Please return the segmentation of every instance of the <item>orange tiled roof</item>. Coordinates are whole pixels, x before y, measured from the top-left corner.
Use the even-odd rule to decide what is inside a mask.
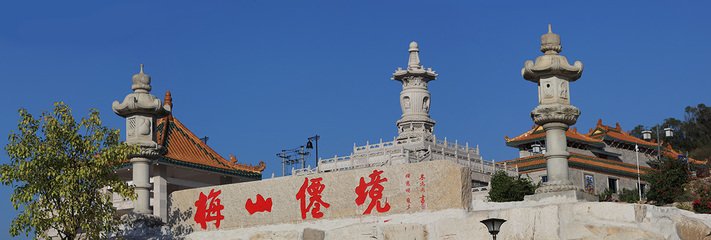
[[[193,133],[177,119],[173,115],[169,115],[158,120],[156,125],[157,139],[158,144],[163,145],[167,150],[164,159],[180,165],[221,172],[229,174],[250,177],[256,177],[261,178],[262,172],[266,167],[264,162],[260,161],[259,165],[255,166],[237,163],[234,158],[230,162],[217,153],[210,147]]]
[[[542,127],[538,125],[533,125],[532,129],[516,137],[512,138],[505,137],[508,146],[514,146],[520,143],[524,143],[541,139],[545,139],[545,132]],[[567,138],[594,144],[601,144],[603,140],[592,138],[583,134],[578,133],[577,128],[569,128],[566,132],[566,136]]]
[[[669,158],[676,159],[680,155],[685,155],[673,149],[670,144],[666,144],[665,147],[664,151],[661,153],[665,156]],[[692,164],[700,165],[704,165],[708,162],[707,161],[699,160],[691,158],[688,158],[688,162]]]
[[[587,135],[593,138],[602,140],[606,137],[625,142],[641,145],[645,147],[656,147],[656,143],[651,142],[635,137],[631,135],[627,132],[623,131],[619,123],[616,123],[616,126],[614,128],[603,124],[600,118],[597,123],[595,128],[591,129]]]
[[[606,136],[614,139],[645,146],[649,148],[656,149],[658,143],[643,140],[633,136],[626,132],[622,130],[620,124],[616,122],[616,126],[614,128],[603,124],[601,119],[599,119],[596,128],[593,129],[587,134],[594,138],[602,139]],[[670,158],[676,159],[680,155],[684,155],[673,149],[671,145],[667,143],[664,148],[665,148],[662,154]],[[689,158],[688,161],[693,164],[705,164],[705,161]]]
[[[637,165],[617,161],[589,156],[576,153],[571,153],[569,160],[570,166],[576,168],[582,168],[586,170],[598,171],[618,175],[627,175],[629,176],[637,174]],[[541,169],[545,169],[546,160],[543,154],[536,155],[505,161],[510,165],[518,166],[521,173],[526,173],[540,170]],[[640,166],[640,173],[643,174],[653,169],[644,166]]]

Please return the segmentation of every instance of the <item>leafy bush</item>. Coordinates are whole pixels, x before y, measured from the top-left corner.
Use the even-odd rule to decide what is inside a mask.
[[[694,211],[693,208],[692,204],[688,202],[679,202],[674,204],[676,208],[689,211]]]
[[[610,202],[615,201],[614,196],[615,193],[608,188],[607,187],[604,191],[598,194],[597,195],[600,202]]]
[[[619,195],[619,199],[621,202],[634,203],[638,202],[640,200],[639,197],[639,192],[638,188],[634,188],[636,189],[622,189],[621,193]]]
[[[657,205],[663,205],[675,202],[676,201],[684,201],[686,196],[684,193],[684,189],[681,187],[688,182],[688,177],[687,164],[676,159],[667,158],[663,158],[660,160],[654,160],[647,162],[654,169],[643,176],[644,180],[650,184],[650,189],[647,195],[647,200],[652,202]]]
[[[711,213],[711,178],[705,178],[692,181],[685,185],[685,190],[690,193],[693,199],[692,204],[693,210],[698,213]]]
[[[532,183],[530,179],[520,177],[522,176],[514,177],[509,176],[503,171],[498,171],[491,177],[491,190],[490,188],[488,200],[494,202],[522,201],[525,195],[530,195],[534,193],[537,186]]]

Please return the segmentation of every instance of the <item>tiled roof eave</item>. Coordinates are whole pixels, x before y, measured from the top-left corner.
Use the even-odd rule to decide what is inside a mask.
[[[255,167],[241,164],[232,164],[221,156],[202,141],[183,124],[176,118],[171,116],[161,119],[158,130],[165,130],[159,139],[164,146],[168,149],[168,153],[163,157],[188,164],[198,166],[203,166],[217,169],[221,172],[242,172],[247,174],[237,174],[240,175],[256,175],[261,176],[264,166],[261,164]],[[174,147],[173,143],[172,137],[166,137],[166,134],[171,135],[180,136],[178,141],[184,145],[182,146]]]
[[[620,170],[602,167],[594,165],[587,164],[575,161],[569,161],[569,167],[579,169],[585,171],[590,171],[602,173],[611,175],[622,176],[632,178],[638,177],[636,171],[634,172]],[[543,170],[547,167],[545,163],[543,164],[537,164],[529,166],[519,168],[519,172],[524,173],[528,173]]]
[[[225,174],[233,176],[238,176],[243,177],[252,178],[256,180],[261,180],[263,174],[251,172],[239,170],[238,169],[230,170],[195,163],[187,162],[167,157],[163,157],[158,160],[161,162],[182,166],[204,170],[219,173]]]
[[[253,172],[243,171],[238,169],[232,170],[223,169],[200,164],[192,163],[178,160],[167,157],[162,157],[158,159],[158,162],[170,164],[191,168],[199,169],[232,176],[251,178],[255,180],[261,180],[262,174],[257,173]],[[120,170],[130,168],[132,167],[132,163],[126,162],[116,167],[116,170]]]
[[[653,148],[657,148],[657,145],[653,143],[649,142],[639,142],[631,141],[615,137],[609,135],[605,135],[603,138],[604,140],[615,141],[629,144],[634,145],[636,144],[642,146],[652,149]]]
[[[529,138],[521,140],[514,140],[508,141],[507,140],[506,145],[510,147],[517,147],[524,144],[533,143],[538,141],[545,140],[545,136],[541,136],[543,137]],[[592,141],[571,137],[566,137],[567,142],[568,141],[572,141],[599,147],[604,147],[605,145],[603,142],[599,141]]]
[[[578,168],[583,167],[593,169],[599,169],[599,171],[614,172],[625,172],[625,174],[633,174],[636,178],[636,165],[604,159],[584,155],[576,154],[571,154],[571,158],[577,158],[581,160],[570,159],[568,163],[572,166],[577,164]],[[532,164],[528,166],[519,167],[519,171],[521,172],[533,170],[541,167],[545,168],[545,159],[544,155],[541,154],[532,156],[506,161],[509,165],[516,165],[518,164],[523,165],[527,163],[538,161],[543,161],[542,163]],[[607,164],[625,168],[628,169],[627,171],[590,164],[585,163],[579,160],[598,162],[602,164]],[[651,170],[651,168],[641,166],[640,169],[644,172]],[[620,175],[621,173],[616,174]]]

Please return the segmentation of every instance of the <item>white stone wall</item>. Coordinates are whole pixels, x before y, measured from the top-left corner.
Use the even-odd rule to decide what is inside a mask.
[[[383,215],[432,211],[455,208],[466,209],[471,205],[471,185],[467,169],[449,161],[431,161],[426,162],[375,168],[368,168],[332,173],[323,173],[304,176],[285,177],[261,181],[232,184],[178,191],[171,193],[169,203],[169,221],[178,232],[189,232],[204,231],[195,218],[198,214],[196,203],[202,194],[207,195],[211,192],[221,191],[217,197],[224,208],[219,212],[224,218],[217,227],[216,221],[207,222],[205,230],[230,229],[258,225],[306,222],[318,220],[362,216],[372,200],[367,196],[364,204],[358,205],[355,201],[357,197],[356,189],[362,178],[365,183],[371,182],[369,176],[375,170],[382,171],[381,179],[388,179],[380,184],[383,186],[381,202],[377,205],[383,207],[387,201],[389,209],[381,213],[374,209],[369,215]],[[324,187],[320,195],[323,201],[329,205],[319,207],[324,216],[319,217],[311,211],[306,212],[306,218],[302,217],[301,202],[296,198],[306,178],[310,181],[319,178]],[[247,209],[248,201],[257,202],[257,194],[272,200],[271,211],[249,213]],[[307,197],[305,204],[309,203],[311,197]]]
[[[522,202],[494,203],[474,202],[472,211],[457,209],[385,216],[369,216],[298,223],[262,226],[228,230],[195,232],[188,235],[186,239],[234,239],[255,240],[266,239],[279,240],[283,239],[304,240],[384,240],[389,239],[446,240],[490,240],[491,237],[486,228],[480,221],[489,218],[501,218],[507,220],[502,226],[497,239],[516,240],[527,240],[586,239],[631,240],[668,239],[698,240],[711,239],[708,235],[711,230],[711,216],[693,213],[675,208],[633,204],[586,202],[559,204],[545,204],[538,202]]]

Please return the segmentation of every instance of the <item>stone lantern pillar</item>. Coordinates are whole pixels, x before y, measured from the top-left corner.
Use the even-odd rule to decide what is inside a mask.
[[[140,72],[132,77],[132,87],[133,92],[128,94],[121,103],[114,101],[112,105],[113,111],[120,116],[126,118],[126,143],[140,146],[140,153],[131,156],[130,161],[132,164],[132,178],[137,198],[134,203],[134,207],[133,212],[141,214],[151,214],[150,205],[150,162],[162,155],[164,149],[156,141],[156,136],[154,132],[156,119],[163,116],[170,112],[171,108],[169,105],[162,105],[160,100],[150,93],[151,87],[151,77],[143,72],[143,65],[141,63]]]
[[[433,128],[436,122],[429,116],[431,98],[428,89],[428,82],[436,79],[437,75],[431,68],[425,69],[420,62],[418,44],[414,41],[409,44],[409,57],[407,69],[398,68],[393,75],[392,79],[402,82],[403,88],[400,94],[400,101],[403,114],[397,122],[398,132],[399,134],[398,139],[403,139],[415,137],[421,137],[426,140],[432,140]]]
[[[542,126],[546,133],[546,151],[545,156],[546,160],[548,181],[536,190],[536,194],[556,192],[571,191],[577,196],[581,193],[580,188],[573,185],[569,178],[568,158],[570,154],[567,150],[566,130],[572,125],[576,123],[580,110],[571,104],[570,98],[569,83],[575,81],[580,78],[583,71],[583,64],[578,60],[571,66],[566,57],[559,55],[562,49],[560,36],[552,32],[550,24],[547,33],[541,36],[541,51],[544,55],[537,57],[535,61],[527,60],[522,71],[523,78],[538,85],[538,99],[539,105],[530,113],[535,124]]]

